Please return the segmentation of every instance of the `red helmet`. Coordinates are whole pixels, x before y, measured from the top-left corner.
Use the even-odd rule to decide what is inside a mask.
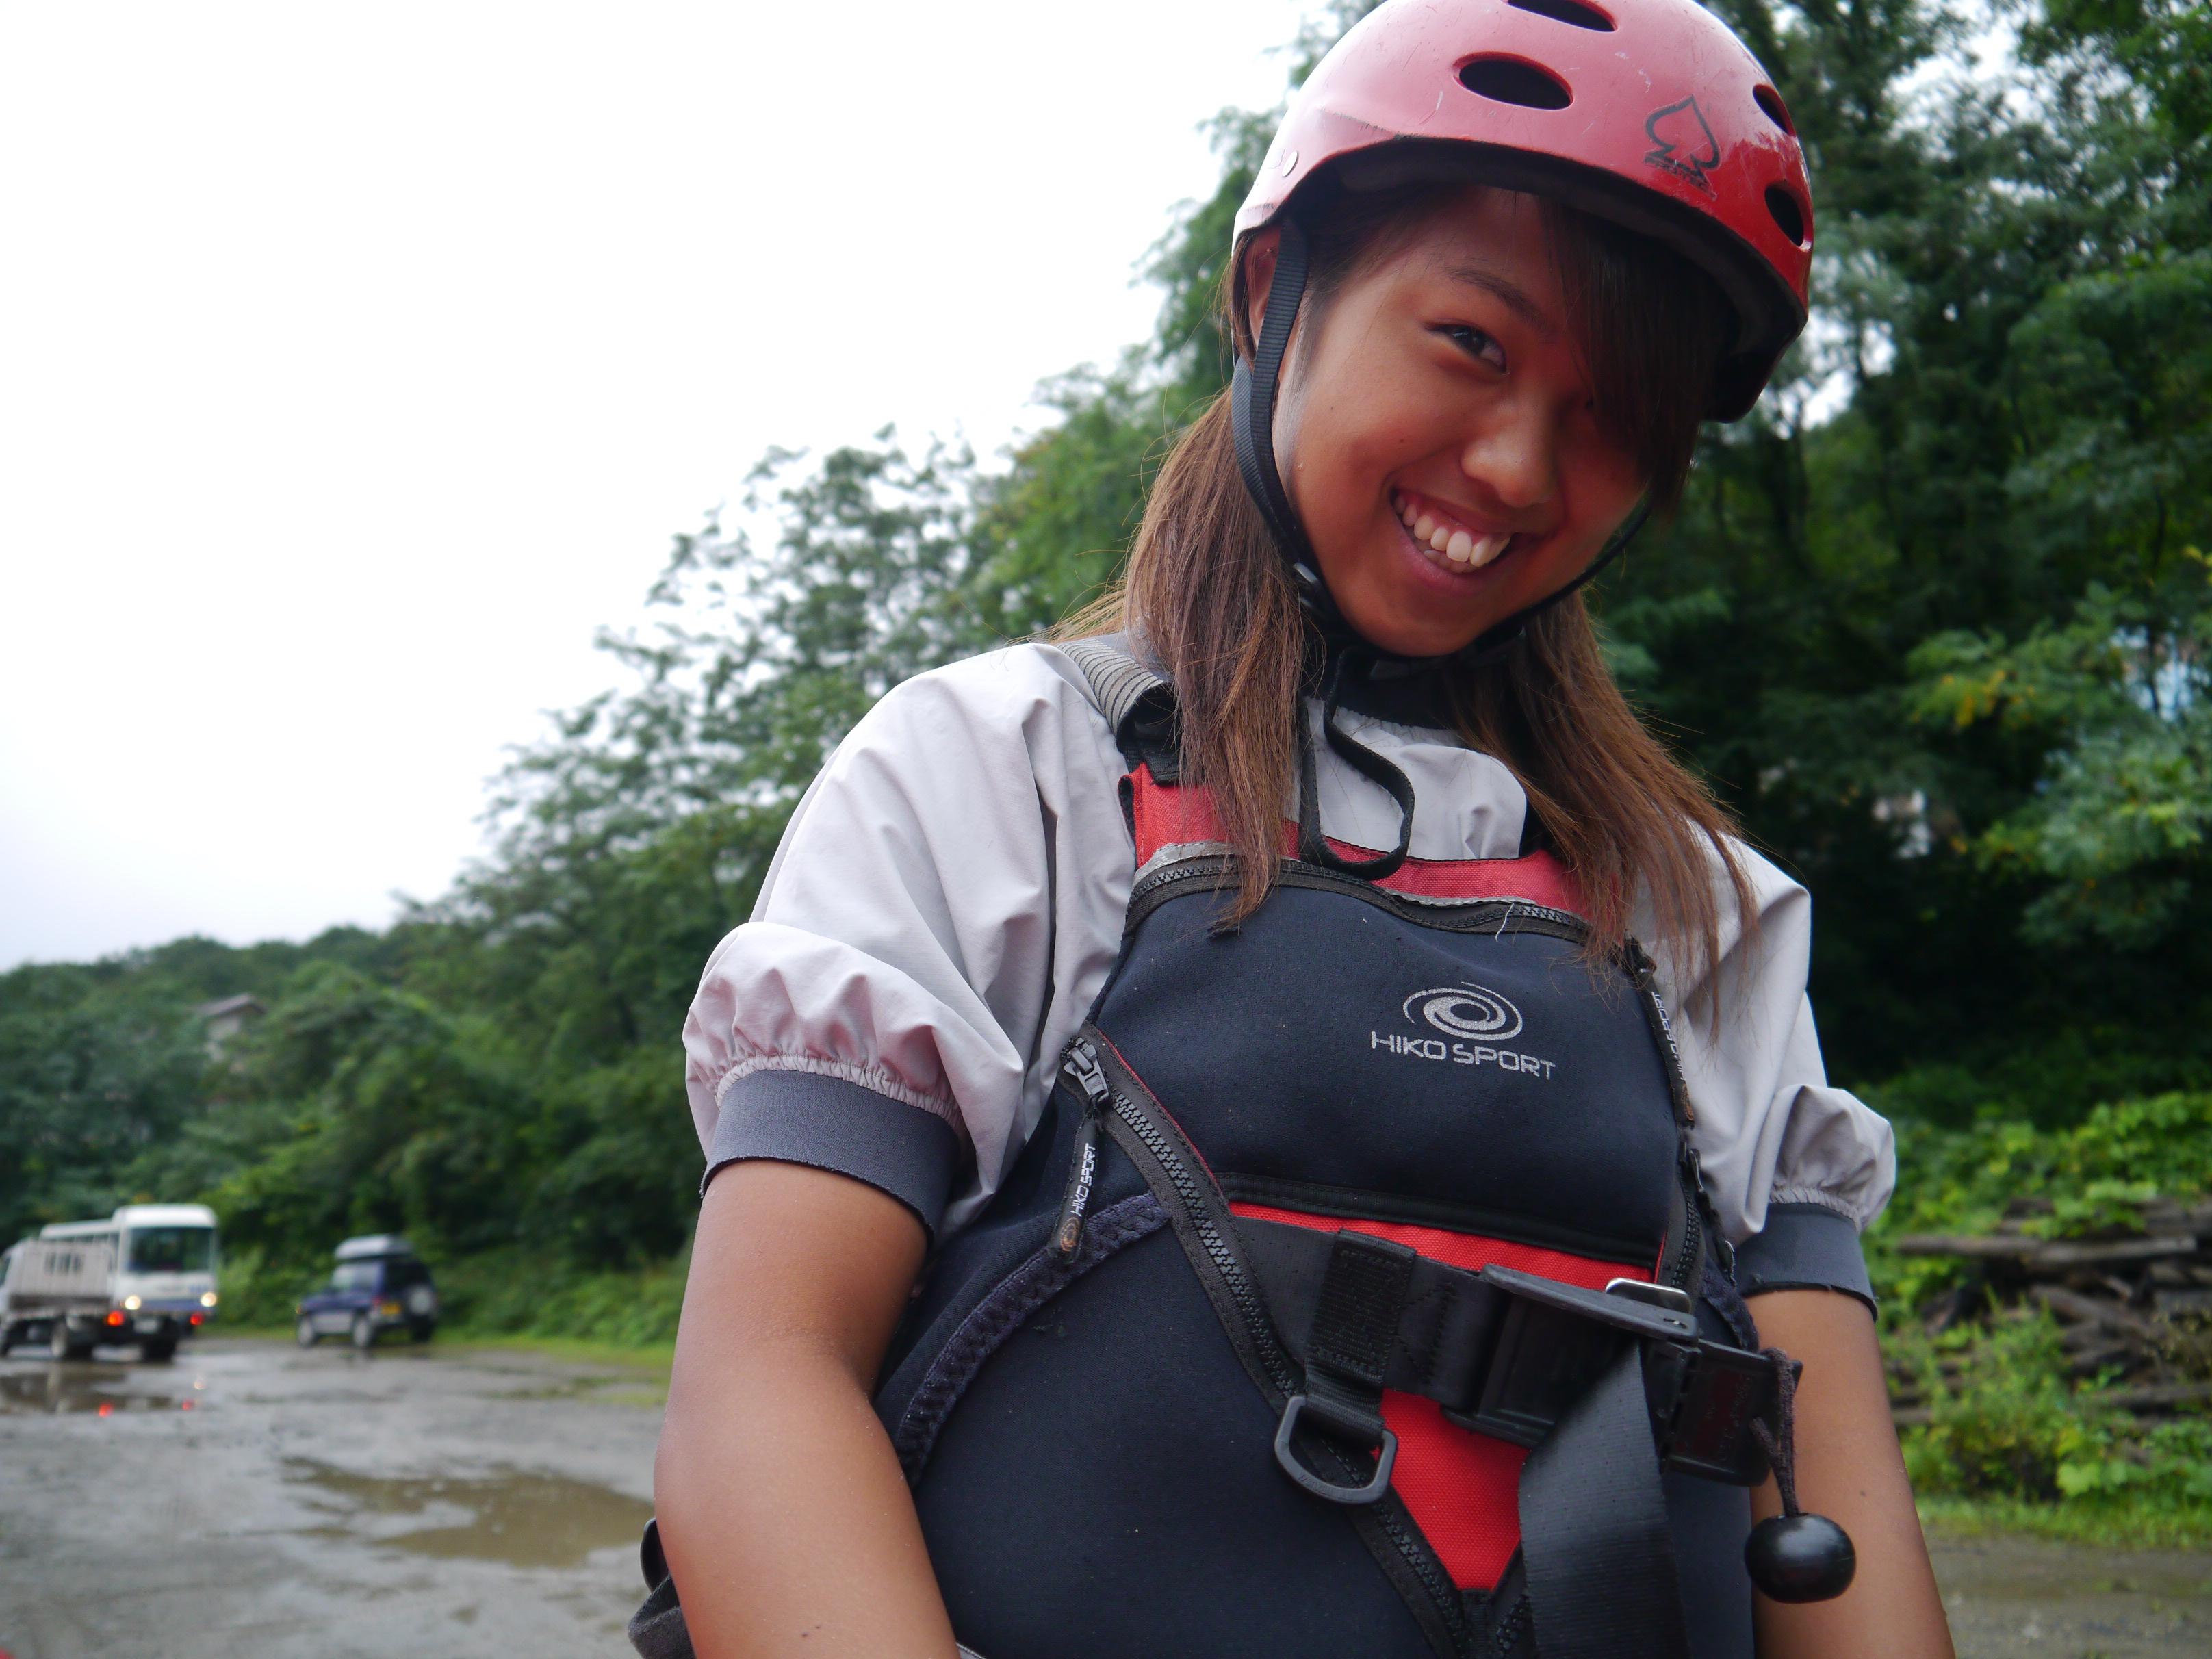
[[[1377,187],[1426,176],[1490,183],[1550,197],[1668,244],[1713,276],[1735,311],[1740,326],[1708,414],[1729,420],[1747,412],[1805,320],[1814,225],[1804,159],[1786,108],[1760,65],[1726,25],[1693,0],[1389,0],[1349,31],[1297,93],[1236,221],[1237,245],[1282,215],[1320,174],[1348,188]]]

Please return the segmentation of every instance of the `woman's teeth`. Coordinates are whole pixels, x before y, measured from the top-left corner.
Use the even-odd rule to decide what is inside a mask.
[[[1399,515],[1414,539],[1430,547],[1451,563],[1470,570],[1479,568],[1497,559],[1512,538],[1510,533],[1492,534],[1477,538],[1466,530],[1441,524],[1432,514],[1419,511],[1401,498],[1395,501]]]

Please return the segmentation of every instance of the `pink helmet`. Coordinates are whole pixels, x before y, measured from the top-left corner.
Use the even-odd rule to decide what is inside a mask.
[[[1739,327],[1708,411],[1712,419],[1737,419],[1749,410],[1805,320],[1814,223],[1803,155],[1787,111],[1761,66],[1726,25],[1693,0],[1389,0],[1343,37],[1297,93],[1236,221],[1237,246],[1285,214],[1322,176],[1348,188],[1377,187],[1427,176],[1491,183],[1550,197],[1671,246],[1709,273],[1734,307]]]

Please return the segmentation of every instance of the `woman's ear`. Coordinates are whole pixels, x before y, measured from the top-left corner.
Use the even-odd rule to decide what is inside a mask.
[[[1281,236],[1279,228],[1271,227],[1255,233],[1241,251],[1242,271],[1241,293],[1247,340],[1258,339],[1276,266]]]

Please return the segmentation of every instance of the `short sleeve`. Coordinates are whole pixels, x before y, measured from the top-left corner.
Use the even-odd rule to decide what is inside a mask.
[[[688,1089],[708,1175],[740,1158],[771,1158],[837,1170],[878,1187],[910,1206],[933,1234],[981,1205],[1027,1136],[1075,1000],[1095,990],[1111,964],[1132,854],[1113,792],[1118,773],[1109,737],[1071,664],[1048,647],[1006,649],[915,678],[889,693],[842,744],[793,813],[750,921],[724,939],[708,963],[684,1027]]]
[[[1662,951],[1661,980],[1696,1121],[1692,1133],[1724,1233],[1736,1245],[1738,1280],[1747,1295],[1782,1289],[1830,1287],[1873,1303],[1858,1235],[1887,1204],[1896,1180],[1893,1138],[1888,1123],[1850,1092],[1828,1082],[1806,986],[1811,942],[1811,905],[1807,891],[1762,857],[1738,847],[1754,894],[1756,926],[1744,927],[1717,856],[1713,872],[1723,896],[1722,946],[1713,977],[1685,983]]]

